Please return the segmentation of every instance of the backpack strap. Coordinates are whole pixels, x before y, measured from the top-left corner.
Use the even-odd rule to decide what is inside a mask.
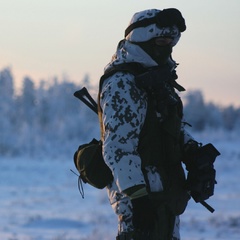
[[[104,75],[100,78],[99,87],[99,93],[101,90],[101,88],[104,81],[105,80],[111,76],[118,72],[127,72],[132,74],[135,75],[141,74],[147,71],[147,68],[143,67],[140,63],[132,62],[128,63],[125,63],[117,65],[115,65],[111,68],[105,71]]]

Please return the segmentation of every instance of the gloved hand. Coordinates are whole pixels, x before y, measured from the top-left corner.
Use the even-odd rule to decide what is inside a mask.
[[[214,186],[216,183],[215,179],[216,173],[215,169],[213,168],[206,171],[190,172],[188,173],[187,182],[188,187],[191,192],[191,195],[195,202],[200,202],[205,200],[212,196],[214,193]]]
[[[187,188],[191,191],[191,195],[196,202],[200,202],[206,200],[214,194],[214,186],[216,183],[215,179],[216,175],[216,172],[214,168],[214,162],[216,158],[220,154],[216,148],[211,144],[207,144],[206,146],[193,148],[192,154],[189,155],[193,158],[185,162],[187,167],[188,172],[187,181]]]
[[[145,231],[151,231],[154,227],[155,221],[157,218],[156,210],[153,207],[153,206],[150,201],[148,195],[142,197],[131,200],[133,209],[133,225],[136,230]]]
[[[190,143],[187,143],[185,147],[184,152],[183,161],[186,165],[187,170],[190,171],[202,170],[207,171],[208,169],[212,169],[214,161],[215,161],[216,157],[220,155],[220,154],[216,148],[211,144],[210,143],[203,146],[197,142],[195,141],[190,141]]]
[[[192,170],[197,169],[197,167],[195,161],[198,149],[201,147],[202,147],[202,143],[198,143],[198,142],[194,140],[190,140],[184,145],[183,158],[183,162],[185,163],[187,171],[191,171]]]

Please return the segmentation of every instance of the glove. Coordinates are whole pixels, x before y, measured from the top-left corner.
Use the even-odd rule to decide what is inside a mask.
[[[205,200],[212,196],[214,193],[214,187],[216,182],[215,180],[216,172],[214,168],[212,168],[214,167],[210,168],[206,171],[200,170],[195,171],[191,171],[188,173],[187,180],[187,185],[189,190],[190,190],[192,198],[196,201],[194,202],[200,202]]]
[[[213,165],[216,158],[220,154],[216,148],[212,144],[208,144],[202,147],[198,147],[193,143],[191,147],[188,151],[189,155],[193,159],[188,159],[188,161],[185,161],[186,165],[188,171],[187,182],[188,189],[191,191],[191,195],[196,202],[200,202],[207,199],[214,194],[214,186],[216,183],[215,179],[216,173]]]
[[[144,232],[147,231],[151,231],[154,227],[155,221],[157,218],[156,210],[153,207],[153,206],[150,201],[148,196],[145,196],[131,200],[133,209],[132,208],[133,214],[133,225],[136,230],[139,230]]]
[[[183,157],[183,162],[185,163],[186,167],[187,170],[189,171],[197,168],[195,161],[197,157],[197,153],[198,149],[202,146],[202,144],[197,142],[198,141],[193,140],[189,140],[184,146]]]
[[[185,147],[185,152],[183,161],[186,165],[186,167],[188,171],[192,171],[201,170],[206,171],[209,169],[213,168],[214,160],[215,162],[216,157],[220,155],[219,151],[211,144],[210,143],[203,146],[199,145],[200,144],[194,141],[190,141],[192,142],[188,144]]]

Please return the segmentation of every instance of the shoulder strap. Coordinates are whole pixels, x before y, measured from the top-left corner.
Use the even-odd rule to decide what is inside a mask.
[[[140,63],[132,62],[128,63],[125,63],[117,65],[112,66],[110,69],[105,71],[104,75],[100,78],[99,86],[99,90],[100,92],[103,83],[105,79],[106,79],[111,76],[117,72],[128,72],[134,75],[137,75],[145,72],[147,69],[143,67]]]

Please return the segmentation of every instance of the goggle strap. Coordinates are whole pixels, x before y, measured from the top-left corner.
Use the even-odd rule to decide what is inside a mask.
[[[156,17],[151,17],[153,18],[147,18],[133,23],[126,28],[125,33],[125,37],[134,29],[136,28],[149,26],[150,25],[156,23],[156,19],[157,21]]]

